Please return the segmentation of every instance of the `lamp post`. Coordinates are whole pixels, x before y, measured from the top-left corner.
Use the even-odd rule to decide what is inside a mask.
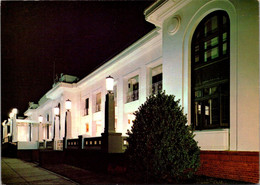
[[[59,116],[60,118],[59,114],[60,116],[60,104],[58,104],[59,105],[54,108],[55,121],[54,119],[54,130],[53,139],[57,138],[57,135],[59,137],[57,133],[58,133],[58,128],[55,127],[59,126],[59,132],[60,130],[60,123],[56,124],[57,117],[59,122]],[[60,131],[59,134],[60,136]]]
[[[40,140],[40,135],[41,131],[40,133],[40,127],[43,121],[43,117],[41,114],[38,118],[39,125],[38,126],[38,143]]]
[[[11,122],[11,130],[10,128],[11,132],[11,141],[13,142],[17,142],[17,128],[16,119],[18,111],[18,110],[17,108],[13,108],[11,113],[9,115]]]
[[[71,101],[68,98],[65,103],[66,114],[65,117],[65,128],[63,142],[63,148],[67,148],[67,138],[71,138],[71,112],[70,112],[72,105]]]
[[[103,140],[102,149],[104,152],[111,153],[121,153],[122,151],[122,142],[121,133],[116,133],[115,130],[115,114],[114,99],[114,95],[113,91],[114,81],[113,77],[109,76],[106,79],[106,89],[107,91],[105,105],[105,124],[104,133],[102,133]]]
[[[105,106],[105,128],[104,133],[114,133],[115,131],[115,115],[114,100],[114,96],[113,89],[114,81],[113,77],[109,76],[106,79],[106,90],[107,90]]]

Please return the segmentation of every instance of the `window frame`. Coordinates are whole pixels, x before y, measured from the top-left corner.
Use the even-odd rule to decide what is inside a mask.
[[[225,11],[219,10],[213,12],[209,14],[200,22],[195,31],[192,37],[191,50],[191,122],[193,129],[198,130],[208,129],[223,128],[229,128],[230,122],[230,22],[228,14]],[[216,16],[217,18],[217,28],[210,32],[205,32],[205,23],[209,21]],[[209,59],[208,56],[205,61],[205,53],[211,50],[217,47],[218,53],[217,57]],[[228,123],[223,123],[223,115],[222,111],[227,108],[222,106],[228,106]],[[212,108],[205,103],[208,101],[216,101],[213,99],[218,99],[218,105]],[[206,93],[208,88],[210,89],[216,87],[218,91],[214,94]],[[206,112],[205,108],[207,107],[210,118],[210,124],[207,124]],[[214,113],[218,114],[218,123],[213,123],[213,118]],[[208,47],[208,43],[212,44],[212,40],[216,38],[218,39],[217,44]],[[227,98],[228,103],[226,104],[221,101],[223,97]],[[227,91],[222,90],[223,85],[227,85]],[[210,72],[214,67],[216,74]],[[226,44],[225,54],[223,50],[224,44]],[[196,97],[195,93],[200,94],[200,97]],[[226,70],[222,70],[221,67],[225,67]],[[200,111],[197,105],[201,105]],[[224,20],[226,21],[226,25],[223,24]],[[215,67],[220,67],[218,71]],[[197,103],[201,102],[201,104]],[[199,119],[200,113],[201,115]]]

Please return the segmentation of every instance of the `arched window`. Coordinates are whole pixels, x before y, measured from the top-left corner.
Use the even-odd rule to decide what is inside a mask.
[[[215,11],[204,18],[197,27],[192,38],[191,51],[191,104],[192,102],[191,111],[192,123],[195,129],[199,130],[203,129],[220,128],[225,128],[229,127],[230,117],[230,110],[229,106],[230,102],[230,43],[230,25],[227,13],[223,11]]]

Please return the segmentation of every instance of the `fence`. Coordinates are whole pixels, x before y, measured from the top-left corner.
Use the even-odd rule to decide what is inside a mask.
[[[67,142],[67,149],[80,149],[81,147],[79,145],[79,139],[68,139]]]
[[[55,149],[58,150],[63,150],[63,140],[57,140],[55,144],[56,144],[56,145]]]
[[[93,137],[89,138],[84,138],[83,150],[84,149],[99,150],[101,150],[102,142],[102,137]]]
[[[43,141],[44,142],[39,142],[39,149],[45,149],[46,147],[45,146],[45,142]]]
[[[53,151],[54,147],[54,141],[46,141],[46,149],[52,149]]]

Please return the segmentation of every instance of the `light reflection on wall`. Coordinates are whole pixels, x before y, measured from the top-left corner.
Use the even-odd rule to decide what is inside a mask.
[[[17,135],[18,141],[28,141],[28,124],[19,124],[17,128],[17,134],[18,136]]]

